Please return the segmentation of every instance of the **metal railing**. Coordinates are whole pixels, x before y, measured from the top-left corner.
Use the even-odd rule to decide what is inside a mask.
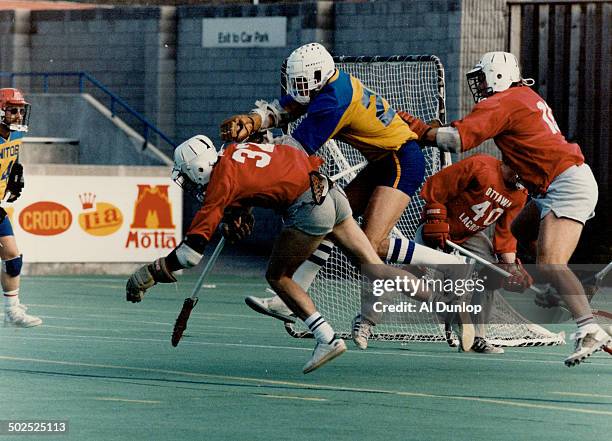
[[[147,148],[149,142],[149,138],[152,133],[157,135],[174,149],[177,145],[172,139],[165,134],[144,116],[134,109],[125,101],[110,90],[98,80],[86,72],[0,72],[0,77],[8,77],[10,80],[11,87],[15,87],[16,78],[21,77],[41,77],[43,81],[43,93],[49,93],[49,79],[52,77],[76,77],[78,80],[78,87],[79,93],[84,93],[86,84],[90,83],[107,96],[110,100],[110,105],[109,107],[112,117],[116,116],[117,105],[143,125],[141,133],[144,139],[143,150]]]

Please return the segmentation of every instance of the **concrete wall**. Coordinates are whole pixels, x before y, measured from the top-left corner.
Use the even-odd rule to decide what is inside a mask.
[[[122,126],[121,121],[108,115],[107,110],[90,97],[76,94],[31,94],[27,96],[32,106],[32,116],[28,137],[48,137],[67,138],[78,140],[79,144],[78,163],[83,164],[130,165],[162,165],[165,163],[149,149],[142,152],[143,140],[139,136]],[[30,158],[29,162],[36,162],[36,158]]]

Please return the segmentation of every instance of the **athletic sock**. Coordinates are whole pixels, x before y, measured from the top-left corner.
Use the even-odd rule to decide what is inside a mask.
[[[590,314],[580,317],[575,320],[577,325],[579,329],[587,326],[596,323],[592,314]]]
[[[335,335],[334,330],[317,311],[310,316],[304,321],[306,325],[313,334],[318,342],[328,344],[335,339]]]
[[[19,305],[19,299],[18,295],[19,293],[19,289],[11,291],[5,292],[4,293],[4,302],[5,310],[8,310],[13,308]]]
[[[426,265],[430,266],[438,264],[454,264],[465,263],[464,259],[451,254],[447,254],[419,244],[411,240],[403,238],[390,239],[389,247],[386,259],[387,263],[394,263],[420,265]]]
[[[322,266],[324,266],[330,255],[334,246],[333,242],[328,240],[324,240],[313,253],[296,271],[292,278],[303,289],[307,292],[317,275]]]

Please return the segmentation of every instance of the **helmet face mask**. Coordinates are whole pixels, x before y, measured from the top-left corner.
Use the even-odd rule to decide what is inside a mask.
[[[303,105],[309,104],[310,100],[314,93],[320,91],[335,72],[335,65],[333,58],[323,46],[317,43],[309,43],[298,48],[291,53],[287,60],[286,75],[287,73],[287,93],[297,102]]]
[[[2,88],[0,91],[0,123],[6,130],[27,132],[28,128],[30,113],[30,104],[26,102],[24,96],[18,89],[12,88]]]
[[[521,83],[522,81],[518,64],[516,58],[513,54],[505,52],[489,52],[484,55],[474,68],[466,74],[467,81],[475,101],[475,103],[498,92],[504,91],[511,87],[514,83]]]
[[[212,170],[218,159],[218,154],[214,145],[210,139],[203,135],[196,135],[178,146],[175,150],[174,155],[174,164],[172,172],[172,179],[183,189],[197,200],[201,202],[203,201],[205,191],[211,176]]]

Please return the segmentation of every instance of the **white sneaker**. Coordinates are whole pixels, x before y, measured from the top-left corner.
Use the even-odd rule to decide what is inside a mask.
[[[5,310],[4,323],[5,326],[26,327],[31,327],[38,326],[42,324],[42,320],[38,317],[26,314],[25,310],[28,308],[21,305],[18,305],[7,310]]]
[[[446,327],[450,326],[452,330],[458,338],[459,348],[459,352],[467,352],[471,350],[475,339],[475,328],[471,320],[469,313],[465,312],[458,312],[460,313],[448,314],[446,319],[445,326]]]
[[[612,346],[612,337],[606,331],[596,324],[592,324],[579,328],[577,332],[571,335],[571,339],[575,341],[575,352],[564,360],[566,366],[570,367],[578,364],[596,352],[603,349],[607,346]]]
[[[352,333],[351,333],[353,341],[358,348],[362,350],[367,349],[368,345],[368,341],[372,334],[372,329],[375,325],[368,320],[364,318],[359,314],[352,320]]]
[[[608,354],[612,355],[612,343],[608,345],[603,347],[603,351],[607,352]],[[602,327],[612,338],[612,325],[608,325],[606,326],[602,326]]]
[[[275,295],[274,297],[264,298],[249,296],[245,298],[245,303],[252,309],[259,313],[273,317],[284,322],[295,323],[297,319],[295,315],[280,298],[279,296]],[[273,291],[269,290],[268,291],[273,293]]]
[[[341,338],[336,338],[328,344],[318,342],[309,361],[303,366],[303,373],[306,374],[311,372],[337,357],[346,351],[347,349],[345,342]]]
[[[474,342],[472,346],[472,351],[474,352],[486,354],[502,354],[505,352],[503,348],[497,347],[490,344],[485,338],[481,337],[475,337]]]

